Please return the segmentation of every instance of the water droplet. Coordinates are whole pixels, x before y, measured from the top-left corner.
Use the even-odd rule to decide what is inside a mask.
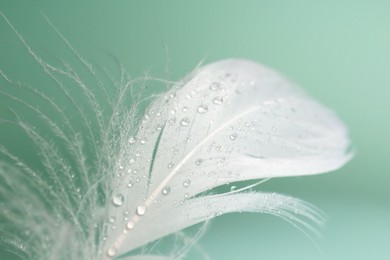
[[[133,221],[129,221],[126,226],[127,229],[130,230],[134,228],[135,224]]]
[[[168,195],[170,193],[171,189],[169,186],[167,186],[163,188],[161,192],[163,196],[164,195]]]
[[[112,201],[115,206],[119,206],[123,205],[124,199],[123,195],[119,195],[121,194],[117,195],[116,195],[112,197]]]
[[[221,105],[223,102],[223,98],[221,97],[216,97],[213,99],[213,103],[216,105]]]
[[[217,82],[212,82],[209,87],[211,91],[212,90],[215,91],[219,90],[220,86],[221,85]]]
[[[156,127],[157,132],[158,131],[161,131],[162,130],[162,126],[158,124]]]
[[[186,106],[185,105],[182,109],[182,112],[187,112],[188,111],[188,107]]]
[[[133,186],[132,182],[130,182],[127,184],[128,188],[131,188]]]
[[[184,187],[187,188],[190,186],[191,182],[188,178],[187,180],[184,181],[183,184]]]
[[[109,219],[110,224],[111,223],[115,222],[116,218],[115,216],[111,216]]]
[[[137,215],[141,216],[145,215],[146,211],[146,207],[145,205],[141,205],[137,207],[136,212]]]
[[[190,122],[189,118],[184,118],[180,121],[180,125],[184,126],[188,126],[190,123]]]
[[[131,164],[135,163],[135,159],[133,158],[132,157],[129,161],[130,165]]]
[[[197,109],[198,113],[203,114],[207,112],[208,110],[208,106],[204,104],[200,105],[199,105]]]
[[[235,185],[231,186],[230,190],[233,191],[235,191],[237,188],[237,186],[233,186]]]
[[[215,148],[216,151],[220,151],[221,149],[221,145],[217,145]]]
[[[237,133],[233,133],[229,136],[230,140],[234,141],[237,137]]]
[[[112,257],[116,255],[116,249],[113,245],[113,247],[109,248],[107,252],[107,255],[110,257]]]
[[[170,112],[171,115],[175,115],[176,114],[176,110],[174,109],[173,108]]]
[[[195,163],[195,164],[199,166],[200,165],[201,165],[203,161],[204,160],[200,158],[196,160]]]
[[[171,161],[167,166],[168,168],[172,168],[174,165],[173,161],[172,163]]]
[[[174,97],[175,99],[176,93],[171,93],[169,96],[169,98],[173,99]]]
[[[128,143],[130,144],[134,144],[136,142],[136,138],[135,137],[131,137],[128,139]]]
[[[184,196],[185,199],[189,198],[189,194],[187,193],[185,193]]]
[[[171,125],[173,125],[176,121],[176,117],[173,117],[169,119],[168,123]]]
[[[146,140],[144,139],[143,139],[139,142],[143,145],[146,144]]]

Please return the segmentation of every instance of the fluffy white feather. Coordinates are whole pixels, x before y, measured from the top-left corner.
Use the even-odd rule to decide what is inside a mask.
[[[0,145],[0,153],[14,165],[0,163],[0,196],[2,200],[0,246],[24,258],[39,259],[109,259],[129,253],[126,259],[159,259],[182,258],[203,232],[204,228],[190,238],[179,231],[225,213],[242,211],[275,214],[301,227],[311,229],[306,220],[321,223],[321,216],[313,208],[302,201],[284,195],[250,191],[255,184],[223,192],[217,187],[246,180],[263,180],[275,177],[314,174],[335,170],[347,162],[352,156],[347,151],[349,143],[346,128],[333,113],[309,97],[274,71],[250,61],[233,59],[221,61],[199,68],[165,93],[158,95],[143,114],[141,108],[142,96],[135,86],[139,80],[132,80],[123,75],[117,96],[113,96],[90,64],[80,56],[59,32],[55,30],[93,78],[93,83],[83,80],[69,64],[54,67],[37,55],[2,13],[0,13],[38,64],[77,113],[81,126],[75,127],[71,119],[75,115],[64,111],[44,90],[24,87],[50,108],[51,112],[41,111],[38,106],[4,89],[0,91],[3,96],[35,113],[37,117],[45,123],[49,137],[13,110],[15,122],[35,144],[42,166],[37,168],[5,145]],[[183,248],[175,246],[165,255],[144,246],[169,234],[175,234],[175,239],[183,242]],[[65,82],[79,86],[80,98],[71,93]],[[4,72],[0,71],[5,83],[17,85]],[[98,96],[91,88],[93,84],[97,85],[102,96]],[[91,119],[84,109],[95,111],[95,117]],[[103,109],[103,104],[111,105],[109,112]]]

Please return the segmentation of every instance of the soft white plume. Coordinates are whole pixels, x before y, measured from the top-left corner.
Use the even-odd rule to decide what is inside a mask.
[[[181,232],[185,228],[229,212],[257,212],[277,215],[303,228],[312,228],[305,220],[321,223],[321,216],[305,202],[281,194],[257,192],[250,190],[257,183],[222,192],[218,187],[246,180],[263,180],[276,177],[315,174],[335,170],[347,162],[352,156],[347,150],[349,145],[347,130],[334,113],[309,97],[291,83],[272,70],[250,61],[234,59],[220,61],[197,69],[166,92],[157,96],[143,113],[141,108],[144,101],[141,92],[151,79],[132,80],[123,75],[115,96],[91,65],[77,53],[61,34],[57,32],[93,78],[93,83],[84,81],[69,64],[54,66],[42,60],[25,41],[8,20],[0,13],[59,91],[77,112],[82,131],[72,123],[71,114],[65,111],[42,89],[22,86],[39,98],[51,111],[41,111],[39,105],[33,104],[2,88],[0,94],[33,112],[43,121],[52,138],[42,132],[12,109],[16,123],[35,144],[42,168],[36,167],[5,145],[0,145],[0,152],[10,163],[0,163],[0,196],[2,200],[0,244],[21,257],[36,259],[110,259],[128,253],[127,259],[159,259],[182,258],[205,230],[202,226],[196,234],[189,236]],[[172,235],[183,243],[183,247],[176,246],[165,255],[145,246],[165,236]],[[65,81],[80,87],[81,99],[68,90]],[[0,74],[8,84],[21,86],[0,70]],[[94,82],[98,87],[104,102],[90,87]],[[86,109],[94,110],[95,116],[91,119]],[[103,103],[111,105],[108,113],[103,107]],[[108,77],[111,84],[117,84]],[[86,104],[79,104],[83,98]]]

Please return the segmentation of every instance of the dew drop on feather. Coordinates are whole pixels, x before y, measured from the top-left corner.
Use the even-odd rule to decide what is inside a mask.
[[[213,82],[211,83],[209,88],[211,89],[209,90],[215,91],[219,90],[220,86],[221,85],[217,82]]]
[[[202,164],[203,160],[203,159],[200,158],[196,160],[195,163],[198,167],[199,166]]]
[[[213,99],[213,103],[216,105],[220,105],[223,104],[223,98],[221,97],[216,97]]]
[[[108,249],[107,254],[108,256],[112,257],[116,255],[116,248],[114,247],[112,247]]]
[[[119,194],[114,196],[113,195],[112,201],[115,206],[119,206],[118,207],[123,205],[124,199],[123,195]]]
[[[184,118],[180,121],[180,125],[183,126],[187,126],[191,123],[190,122],[189,118]]]
[[[146,211],[146,207],[145,205],[142,205],[138,206],[136,210],[136,214],[139,216],[141,216],[145,215]]]
[[[126,226],[126,229],[130,230],[134,228],[135,224],[133,221],[129,221]]]
[[[136,140],[136,138],[135,137],[131,137],[128,139],[128,143],[130,144],[134,144]]]
[[[208,106],[204,104],[200,105],[199,105],[197,109],[197,112],[200,114],[205,114],[208,110]]]
[[[164,195],[168,195],[170,193],[171,189],[169,186],[167,186],[163,188],[161,192],[163,196]]]
[[[229,136],[230,140],[234,141],[237,137],[237,133],[233,133]]]
[[[190,186],[191,182],[188,178],[187,180],[184,181],[183,184],[184,187],[187,188]]]

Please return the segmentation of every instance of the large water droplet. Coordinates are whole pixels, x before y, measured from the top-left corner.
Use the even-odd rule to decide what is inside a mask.
[[[187,188],[190,186],[191,182],[188,178],[187,180],[184,181],[183,184],[184,187]]]
[[[203,114],[207,112],[208,110],[208,106],[204,104],[200,105],[199,105],[197,109],[198,113]]]
[[[115,206],[119,206],[118,207],[123,205],[124,199],[123,195],[119,194],[117,195],[116,195],[112,197],[112,201]]]
[[[237,137],[237,133],[233,133],[229,136],[230,140],[234,141]]]
[[[190,123],[190,122],[189,118],[184,118],[180,121],[180,125],[184,126],[188,126]]]
[[[221,97],[216,97],[213,99],[213,103],[216,105],[220,105],[223,104],[223,98]]]
[[[169,186],[167,186],[163,188],[161,192],[163,196],[164,195],[168,195],[170,193],[171,189]]]
[[[221,85],[217,82],[212,82],[209,87],[211,91],[212,90],[215,91],[219,90],[220,86]]]
[[[146,211],[146,207],[145,205],[141,205],[137,207],[136,212],[137,215],[141,216],[145,215]]]

